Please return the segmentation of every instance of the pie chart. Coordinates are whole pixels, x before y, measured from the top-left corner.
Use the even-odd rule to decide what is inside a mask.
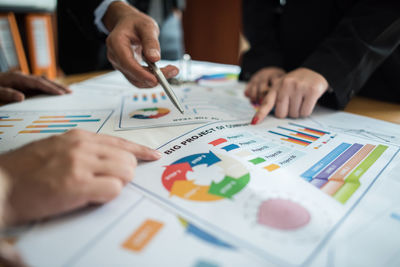
[[[170,113],[170,110],[166,108],[158,107],[153,107],[151,108],[145,108],[136,110],[131,113],[130,114],[130,118],[137,119],[154,119],[162,117]]]
[[[238,193],[244,189],[250,180],[250,175],[246,167],[236,160],[228,156],[224,155],[214,154],[211,150],[207,153],[202,153],[189,155],[182,158],[165,167],[162,177],[162,183],[166,190],[170,191],[170,196],[176,196],[187,200],[196,201],[215,201],[225,199],[232,199]],[[188,177],[190,173],[196,174],[202,166],[210,171],[212,177],[210,184],[202,184],[195,180],[189,180]],[[220,181],[213,181],[219,171],[224,175]]]

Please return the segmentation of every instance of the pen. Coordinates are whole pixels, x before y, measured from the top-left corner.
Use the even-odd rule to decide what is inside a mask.
[[[182,107],[180,103],[165,77],[162,72],[156,65],[156,64],[145,59],[145,61],[148,65],[150,69],[154,74],[166,93],[169,98],[174,105],[180,112],[182,114],[184,113],[184,109]]]

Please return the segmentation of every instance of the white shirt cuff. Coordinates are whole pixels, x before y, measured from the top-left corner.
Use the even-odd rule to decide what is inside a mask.
[[[126,0],[103,0],[103,2],[95,9],[94,14],[95,19],[94,22],[97,27],[99,31],[104,33],[108,36],[109,32],[102,22],[103,17],[107,10],[110,4],[116,1],[119,1],[126,2]]]

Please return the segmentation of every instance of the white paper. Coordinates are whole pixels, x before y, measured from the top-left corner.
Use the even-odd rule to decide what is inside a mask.
[[[267,263],[243,253],[237,248],[204,232],[189,222],[162,208],[129,187],[126,187],[120,196],[112,202],[102,207],[89,209],[55,220],[37,225],[32,231],[24,236],[18,241],[17,246],[25,260],[33,266],[155,266],[244,266],[250,264],[250,266],[268,266]],[[158,231],[152,232],[150,223],[160,224]],[[130,239],[134,234],[136,238]],[[126,244],[131,244],[133,248]]]
[[[137,170],[137,177],[133,182],[135,186],[161,203],[179,212],[204,229],[260,256],[280,264],[302,265],[315,257],[333,233],[350,214],[352,209],[366,193],[380,174],[392,161],[399,148],[394,145],[380,143],[370,139],[359,138],[318,128],[309,120],[281,120],[269,117],[261,125],[249,126],[240,122],[213,123],[199,128],[169,142],[159,149],[165,155],[158,162],[142,164]],[[337,194],[325,192],[314,184],[320,174],[329,175],[338,172],[354,158],[360,158],[360,162],[349,170],[341,187],[336,189]],[[326,132],[307,145],[287,141],[289,136],[305,140],[298,132],[308,133],[305,128]],[[344,157],[347,150],[359,144],[359,151],[371,148],[362,158],[355,153],[341,165],[332,166],[338,157]],[[313,172],[311,182],[301,176]],[[332,153],[341,148],[342,150],[332,157]],[[353,188],[354,183],[360,183]]]
[[[175,107],[165,93],[160,87],[149,90],[137,90],[123,97],[120,110],[119,119],[116,129],[120,130],[181,125],[222,120],[243,119],[250,119],[254,114],[255,110],[247,100],[219,92],[217,89],[194,86],[186,86],[182,87],[175,87],[174,90],[184,110],[184,114],[181,114]]]
[[[7,151],[18,147],[36,140],[51,136],[49,135],[61,134],[69,130],[78,128],[98,133],[105,123],[110,117],[112,113],[112,110],[66,110],[20,111],[0,111],[0,151]]]

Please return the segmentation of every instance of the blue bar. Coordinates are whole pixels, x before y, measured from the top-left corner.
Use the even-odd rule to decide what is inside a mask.
[[[69,127],[75,127],[78,125],[76,124],[59,124],[61,125],[54,124],[50,124],[52,125],[48,125],[47,127],[52,128]]]
[[[40,133],[63,133],[69,130],[67,129],[55,129],[53,130],[40,130]]]
[[[91,115],[66,115],[65,118],[86,118],[91,117]]]
[[[84,119],[80,120],[70,120],[69,122],[79,123],[80,122],[97,122],[101,120],[99,119]]]
[[[319,138],[321,137],[319,136],[315,136],[308,133],[306,133],[299,131],[283,127],[280,126],[276,127],[284,130],[291,131],[296,133],[300,133],[300,134],[314,138],[320,139]]]
[[[206,80],[213,79],[224,78],[229,74],[227,73],[221,73],[219,74],[213,74],[207,75],[203,75],[196,79],[197,80]]]
[[[307,140],[296,138],[292,136],[285,135],[277,132],[272,131],[268,131],[268,132],[278,135],[288,138],[303,142],[310,144],[313,142]]]
[[[0,116],[0,119],[9,118],[9,116]]]
[[[289,122],[291,123],[288,124],[295,126],[311,130],[324,133],[326,134],[330,134],[330,132],[323,131],[318,129],[312,128],[305,126],[294,123]]]
[[[239,146],[235,144],[232,144],[225,146],[220,149],[223,149],[228,152],[229,151],[239,148]]]
[[[302,177],[308,181],[311,181],[313,177],[323,169],[335,159],[342,153],[350,147],[350,144],[346,143],[342,143],[314,165],[300,176]]]

